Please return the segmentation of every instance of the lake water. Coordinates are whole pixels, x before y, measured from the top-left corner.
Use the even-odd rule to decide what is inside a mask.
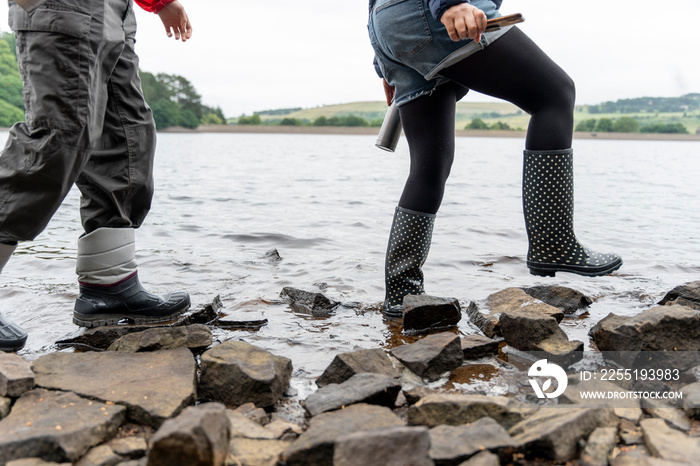
[[[157,155],[155,200],[146,224],[136,232],[141,281],[155,292],[186,288],[197,308],[221,294],[227,313],[254,318],[262,314],[270,323],[257,332],[215,330],[217,340],[242,339],[293,359],[296,386],[302,387],[321,373],[336,353],[358,349],[394,346],[405,338],[386,324],[378,310],[383,296],[383,263],[389,227],[408,169],[408,149],[403,139],[395,155],[375,149],[373,136],[250,134],[160,134]],[[457,297],[464,307],[506,287],[556,284],[576,288],[596,300],[586,315],[562,323],[570,337],[588,342],[587,330],[609,313],[632,315],[651,306],[676,285],[700,279],[700,142],[575,140],[575,166],[576,232],[583,243],[601,251],[615,251],[623,257],[624,266],[612,276],[591,279],[563,273],[554,278],[531,277],[524,262],[527,245],[521,202],[522,141],[518,139],[458,138],[456,161],[436,223],[433,244],[424,270],[429,294]],[[32,359],[55,349],[53,342],[82,332],[72,324],[72,307],[77,291],[74,272],[77,237],[82,233],[79,221],[79,192],[72,191],[46,230],[33,242],[21,244],[0,278],[1,310],[31,333],[23,355]],[[339,307],[330,318],[316,318],[295,312],[279,302],[279,293],[285,285],[325,293],[330,298],[357,306]],[[465,317],[459,327],[463,334],[476,332]],[[274,247],[281,254],[281,262],[264,257]],[[0,132],[3,144],[8,132]]]

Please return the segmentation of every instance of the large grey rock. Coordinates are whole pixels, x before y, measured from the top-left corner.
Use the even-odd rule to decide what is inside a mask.
[[[401,387],[399,379],[380,374],[363,373],[355,375],[343,383],[326,385],[307,397],[304,404],[306,410],[312,416],[358,403],[375,404],[390,407],[394,406]]]
[[[87,454],[82,457],[74,466],[113,466],[122,462],[123,458],[117,454],[107,445],[99,445],[89,450]]]
[[[688,417],[696,420],[700,420],[700,382],[697,382],[684,386],[681,390],[683,397],[681,404],[682,409],[683,409]]]
[[[644,419],[640,423],[644,436],[645,444],[653,455],[666,460],[690,464],[697,464],[697,461],[700,456],[700,438],[694,437],[689,437],[681,432],[670,427],[661,419]]]
[[[195,376],[196,372],[195,360],[190,350],[183,348],[145,353],[118,353],[114,352],[94,353],[54,353],[43,356],[35,361],[33,366],[37,385],[45,388],[71,391],[94,399],[117,403],[127,407],[127,417],[135,422],[149,425],[157,428],[164,420],[176,415],[189,405],[194,403],[196,396]]]
[[[651,399],[642,399],[640,403],[641,406],[644,411],[654,417],[662,419],[670,426],[679,430],[688,432],[691,428],[691,421],[685,414],[683,410],[676,408],[661,400]]]
[[[537,412],[509,429],[509,433],[522,444],[528,456],[543,458],[563,463],[571,460],[577,456],[579,442],[588,437],[597,427],[609,427],[617,424],[617,419],[612,408],[585,408],[575,407],[571,408],[555,407],[553,408],[542,408]]]
[[[228,341],[205,352],[201,357],[200,396],[205,399],[221,402],[228,406],[236,406],[251,402],[260,407],[271,406],[281,398],[288,387],[292,372],[292,363],[290,359],[275,355],[263,349],[242,341]]]
[[[10,397],[15,398],[32,389],[35,382],[34,374],[31,369],[31,363],[20,356],[12,353],[5,353],[0,350],[0,397]]]
[[[534,345],[534,350],[543,353],[542,357],[547,359],[551,363],[555,363],[563,367],[568,367],[582,360],[584,347],[583,342],[576,340],[571,341],[562,339],[560,335],[548,338]]]
[[[564,331],[560,328],[556,319],[550,315],[533,308],[526,308],[521,310],[504,312],[500,314],[499,325],[502,334],[507,344],[517,349],[525,351],[537,351],[537,344],[548,339],[557,339],[565,341],[568,339]]]
[[[210,329],[206,325],[200,324],[177,327],[160,327],[150,328],[141,332],[128,334],[115,341],[109,348],[110,351],[129,352],[133,353],[137,352],[163,350],[182,347],[195,350],[205,348],[211,345],[212,341],[212,334]]]
[[[241,413],[230,409],[226,411],[230,422],[231,438],[240,437],[254,439],[259,439],[272,440],[277,438],[274,434],[255,421],[251,420]]]
[[[572,314],[580,309],[589,307],[593,300],[589,297],[577,291],[567,287],[552,285],[532,286],[522,290],[529,295],[549,305],[560,309],[566,314]]]
[[[407,295],[403,301],[403,326],[404,332],[413,334],[453,327],[458,324],[461,319],[461,308],[458,300],[454,298],[445,298],[426,295]]]
[[[0,422],[0,464],[15,459],[37,457],[50,461],[76,461],[92,447],[103,442],[114,434],[125,419],[125,408],[117,405],[87,400],[72,393],[35,389],[21,396],[16,402],[10,415]]]
[[[536,311],[550,316],[554,318],[560,323],[564,316],[563,310],[549,305],[526,293],[520,288],[511,287],[489,295],[486,302],[492,314],[497,315],[507,312],[532,311]]]
[[[165,421],[151,439],[147,466],[170,466],[176,464],[180,466],[219,466],[224,464],[229,451],[230,429],[230,423],[224,406],[218,403],[207,403],[187,408],[176,417]]]
[[[410,425],[421,425],[429,427],[434,427],[440,425],[458,425],[471,423],[481,418],[486,417],[492,418],[501,424],[508,427],[513,425],[522,420],[522,414],[516,411],[509,410],[509,401],[506,397],[479,395],[437,394],[425,396],[408,410],[408,421]]]
[[[503,340],[501,339],[496,340],[480,335],[475,334],[471,335],[468,335],[461,338],[461,344],[463,355],[465,360],[472,360],[481,358],[487,356],[494,356],[498,355],[499,346]]]
[[[240,438],[232,438],[229,446],[230,460],[228,464],[246,466],[278,466],[282,454],[291,443],[290,441]]]
[[[334,449],[333,466],[433,466],[433,462],[428,453],[430,446],[430,436],[427,429],[423,427],[391,427],[389,428],[364,430],[346,435],[338,438]]]
[[[463,354],[459,336],[449,332],[445,332],[437,334],[429,335],[414,343],[396,347],[391,350],[391,354],[395,357],[410,370],[419,376],[427,380],[432,381],[439,379],[442,375],[459,367],[463,362]]]
[[[320,414],[311,419],[309,428],[284,451],[282,459],[289,466],[325,466],[332,464],[335,445],[338,438],[344,435],[363,430],[386,428],[405,425],[403,421],[388,408],[379,406],[363,404],[357,404],[338,411]]]
[[[589,437],[580,459],[581,466],[608,466],[608,457],[616,445],[617,441],[617,427],[602,427],[594,430]]]
[[[340,303],[330,299],[321,293],[310,292],[290,287],[284,287],[280,294],[281,297],[285,299],[293,310],[303,313],[321,317],[330,315],[333,311]]]
[[[392,377],[398,377],[399,373],[394,367],[388,355],[382,349],[364,349],[358,351],[342,353],[335,356],[333,360],[320,377],[316,381],[316,385],[320,387],[333,383],[341,383],[347,380],[354,375],[361,373],[372,373],[383,374]]]
[[[665,295],[663,299],[657,304],[664,305],[669,305],[678,304],[700,310],[700,280],[682,285],[676,287]]]
[[[508,464],[512,459],[512,455],[518,451],[520,447],[519,443],[509,435],[507,431],[494,420],[487,416],[467,425],[451,426],[441,425],[430,430],[431,445],[429,452],[431,457],[437,466],[450,465],[456,465],[485,450],[495,453],[501,460],[503,464]]]

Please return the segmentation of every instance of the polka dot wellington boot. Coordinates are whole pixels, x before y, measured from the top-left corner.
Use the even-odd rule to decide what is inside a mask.
[[[435,214],[428,214],[397,207],[395,213],[391,229],[387,250],[385,268],[386,297],[381,312],[390,317],[401,317],[403,313],[403,299],[406,295],[417,294],[425,294],[423,282],[424,278],[421,268],[425,262],[429,252],[435,218]]]
[[[586,276],[602,276],[617,270],[622,264],[621,258],[616,254],[596,252],[581,245],[574,234],[573,225],[573,149],[551,151],[524,151],[523,188],[523,200],[524,214],[529,243],[527,262],[531,274],[541,276],[554,276],[556,272],[569,272]]]

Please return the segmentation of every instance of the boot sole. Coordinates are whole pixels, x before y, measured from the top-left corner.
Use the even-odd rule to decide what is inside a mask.
[[[187,301],[178,309],[167,315],[159,316],[152,316],[129,313],[113,314],[96,314],[92,315],[80,314],[74,311],[73,316],[73,323],[81,327],[92,328],[103,326],[111,326],[118,325],[120,321],[125,320],[134,325],[149,324],[159,324],[174,321],[190,308],[190,301]]]
[[[529,263],[529,260],[527,264],[531,274],[537,276],[541,276],[554,277],[556,272],[565,272],[572,273],[584,276],[593,277],[603,276],[611,273],[619,269],[623,263],[621,259],[619,259],[609,264],[599,267],[592,267],[558,264]]]

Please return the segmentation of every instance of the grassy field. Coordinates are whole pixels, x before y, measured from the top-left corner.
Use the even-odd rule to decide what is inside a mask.
[[[458,103],[456,114],[456,129],[462,129],[475,118],[481,118],[489,126],[499,121],[507,124],[512,129],[526,129],[529,119],[529,115],[510,103],[502,102],[488,103],[467,101]],[[386,103],[379,101],[371,101],[329,105],[292,111],[283,115],[272,115],[260,114],[261,119],[267,123],[277,123],[283,118],[293,118],[310,123],[322,115],[328,118],[352,115],[361,117],[370,122],[374,120],[382,120],[386,111]],[[658,123],[681,123],[694,135],[700,126],[700,116],[699,112],[682,113],[660,113],[590,114],[586,106],[577,106],[575,113],[575,124],[583,120],[609,118],[614,120],[623,116],[636,118],[642,126]]]

